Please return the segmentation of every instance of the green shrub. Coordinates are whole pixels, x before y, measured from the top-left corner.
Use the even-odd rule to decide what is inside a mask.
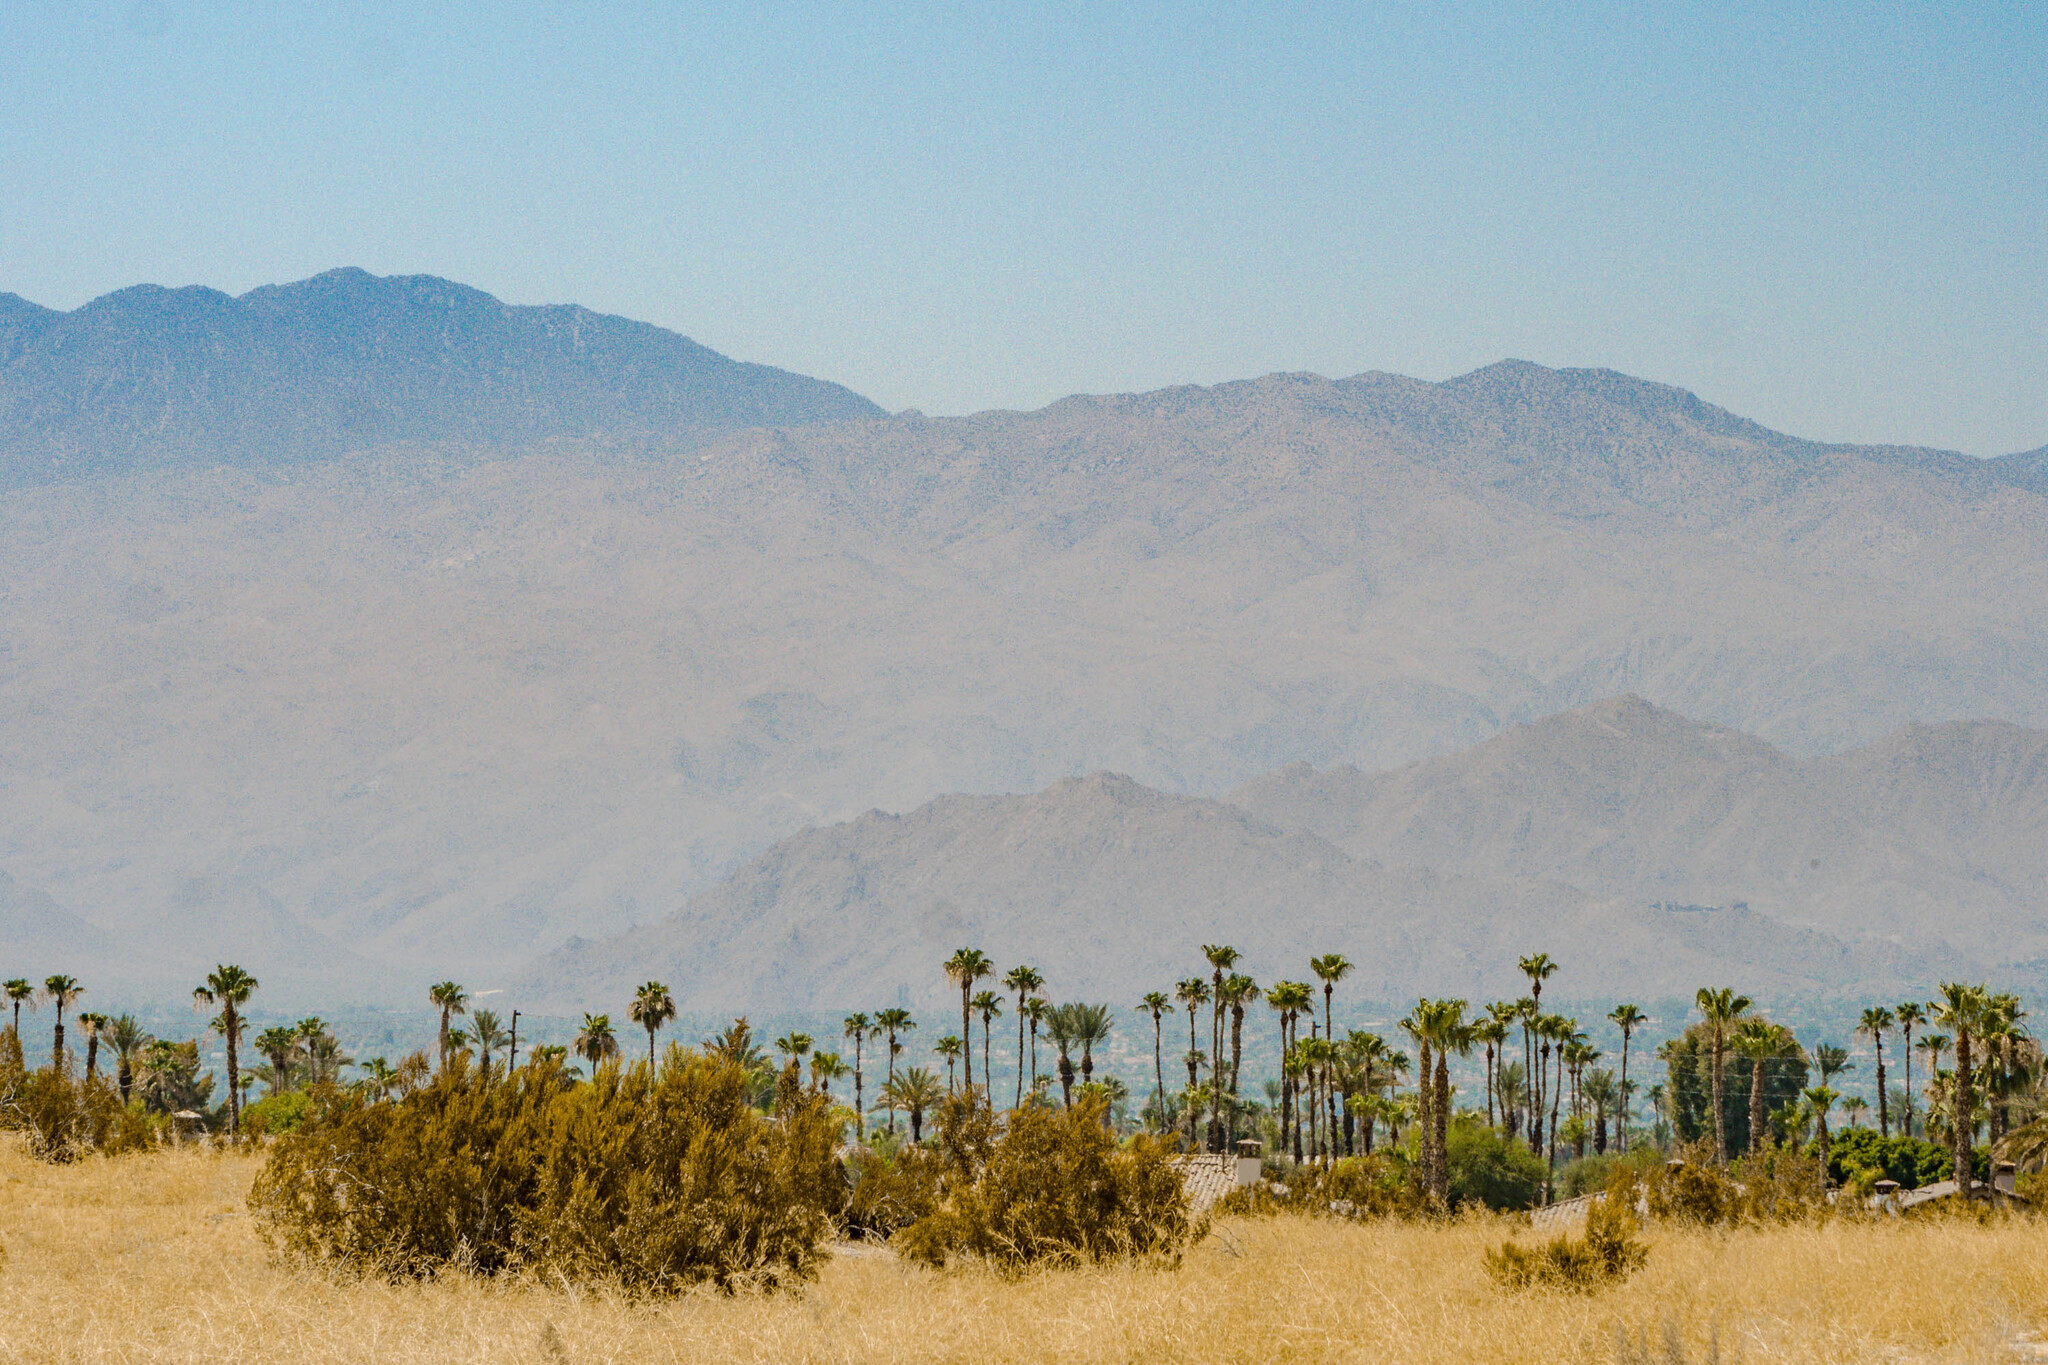
[[[732,1062],[671,1048],[658,1070],[607,1064],[589,1084],[575,1084],[552,1057],[533,1061],[509,1077],[482,1078],[459,1056],[443,1073],[394,1102],[317,1089],[298,1129],[275,1139],[249,1200],[278,1254],[391,1276],[420,1276],[451,1268],[484,1274],[519,1269],[572,1283],[605,1282],[633,1293],[669,1293],[706,1281],[726,1290],[781,1287],[814,1275],[824,1238],[845,1197],[845,1183],[832,1154],[837,1135],[821,1098],[804,1098],[768,1119],[752,1108],[748,1073]]]
[[[1527,1248],[1511,1240],[1485,1253],[1485,1266],[1490,1276],[1504,1288],[1515,1291],[1543,1287],[1587,1293],[1624,1280],[1647,1261],[1648,1248],[1635,1237],[1640,1228],[1636,1210],[1638,1192],[1635,1171],[1625,1167],[1615,1172],[1602,1198],[1589,1207],[1582,1237],[1560,1235],[1545,1245]]]
[[[1029,1107],[1012,1112],[1001,1130],[985,1106],[956,1097],[941,1110],[936,1154],[940,1162],[933,1207],[893,1239],[907,1259],[937,1267],[956,1257],[973,1257],[1007,1273],[1042,1266],[1073,1266],[1119,1258],[1174,1260],[1194,1232],[1181,1176],[1167,1142],[1144,1134],[1121,1146],[1107,1127],[1104,1101],[1082,1098],[1070,1109]]]
[[[296,1090],[270,1094],[243,1109],[241,1116],[244,1131],[251,1136],[279,1135],[298,1131],[315,1102],[306,1091]]]
[[[1516,1210],[1532,1208],[1541,1200],[1546,1172],[1543,1162],[1521,1142],[1503,1138],[1476,1116],[1460,1115],[1450,1126],[1446,1136],[1449,1170],[1449,1197],[1452,1208],[1473,1201],[1493,1210]]]
[[[1327,1168],[1306,1164],[1294,1168],[1279,1179],[1231,1191],[1217,1206],[1219,1212],[1236,1215],[1268,1216],[1283,1213],[1345,1217],[1364,1221],[1393,1217],[1414,1218],[1435,1212],[1404,1153],[1382,1150],[1370,1155],[1339,1159]]]
[[[1948,1179],[1952,1174],[1952,1159],[1948,1149],[1918,1138],[1900,1136],[1880,1137],[1874,1128],[1850,1127],[1832,1133],[1828,1169],[1831,1179],[1846,1183],[1858,1171],[1874,1171],[1876,1178],[1894,1180],[1906,1190]],[[1817,1142],[1808,1146],[1817,1152]]]

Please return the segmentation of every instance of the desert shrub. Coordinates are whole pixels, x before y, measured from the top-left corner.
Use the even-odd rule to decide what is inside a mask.
[[[1636,1208],[1639,1196],[1636,1171],[1625,1167],[1616,1170],[1602,1197],[1589,1207],[1582,1236],[1574,1238],[1564,1233],[1543,1245],[1528,1247],[1511,1240],[1485,1253],[1485,1267],[1494,1281],[1510,1291],[1542,1287],[1588,1293],[1624,1280],[1647,1261],[1648,1248],[1635,1236],[1640,1229]]]
[[[1327,1168],[1304,1164],[1287,1172],[1283,1180],[1269,1181],[1230,1192],[1217,1206],[1219,1212],[1237,1215],[1267,1216],[1285,1213],[1345,1217],[1364,1221],[1393,1217],[1416,1218],[1437,1212],[1422,1192],[1413,1168],[1402,1153],[1379,1151],[1370,1155],[1340,1159]]]
[[[1141,1134],[1121,1146],[1105,1124],[1106,1106],[1100,1099],[1082,1099],[1070,1109],[1028,1107],[1012,1112],[1001,1129],[985,1106],[961,1100],[949,1101],[941,1111],[937,1149],[940,1164],[934,1208],[898,1233],[894,1242],[908,1259],[937,1267],[956,1257],[973,1257],[1007,1273],[1042,1266],[1071,1266],[1117,1259],[1173,1259],[1194,1233],[1183,1184],[1167,1141]]]
[[[241,1119],[245,1133],[257,1137],[295,1132],[302,1126],[314,1103],[307,1091],[295,1090],[271,1094],[242,1110]]]
[[[1715,1164],[1710,1147],[1704,1141],[1692,1144],[1680,1153],[1681,1163],[1646,1172],[1642,1184],[1642,1202],[1653,1219],[1700,1227],[1718,1226],[1738,1221],[1742,1213],[1742,1192],[1725,1171]]]
[[[607,1282],[633,1293],[666,1293],[706,1281],[725,1289],[778,1287],[814,1274],[822,1241],[845,1193],[823,1100],[806,1100],[765,1118],[750,1104],[751,1080],[737,1064],[672,1048],[660,1067],[606,1065],[588,1085],[573,1084],[553,1057],[531,1062],[509,1077],[482,1078],[460,1058],[432,1080],[396,1101],[376,1101],[327,1087],[315,1091],[300,1127],[275,1139],[249,1199],[278,1254],[396,1277],[426,1275],[450,1268],[483,1273],[522,1269],[571,1282]]]
[[[1754,1154],[1742,1161],[1739,1172],[1742,1189],[1738,1217],[1746,1220],[1784,1224],[1825,1220],[1832,1210],[1818,1153],[1782,1146],[1760,1156]]]
[[[0,1079],[0,1127],[23,1131],[28,1151],[36,1158],[53,1163],[67,1163],[93,1153],[112,1155],[147,1149],[155,1144],[156,1129],[142,1112],[122,1105],[115,1088],[103,1080],[84,1081],[47,1067]]]
[[[893,1150],[866,1148],[855,1153],[849,1162],[848,1175],[851,1185],[839,1218],[842,1234],[853,1240],[883,1240],[934,1211],[938,1202],[942,1159],[921,1146],[904,1143],[891,1145]]]
[[[1546,1172],[1543,1162],[1523,1143],[1502,1137],[1476,1116],[1460,1115],[1449,1127],[1446,1137],[1449,1171],[1449,1200],[1453,1207],[1472,1201],[1494,1210],[1519,1210],[1534,1207],[1541,1199]]]

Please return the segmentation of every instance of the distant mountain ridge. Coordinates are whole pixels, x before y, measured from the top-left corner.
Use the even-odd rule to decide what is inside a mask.
[[[480,291],[431,276],[379,276],[349,268],[232,297],[211,289],[138,286],[110,293],[66,314],[0,294],[0,483],[177,462],[284,463],[411,441],[514,447],[557,438],[662,438],[726,429],[880,416],[880,408],[841,386],[765,366],[735,362],[666,329],[573,306],[512,306]]]
[[[664,979],[693,1010],[746,1009],[751,1001],[822,1011],[892,999],[899,988],[927,1008],[944,988],[934,965],[961,943],[1042,967],[1059,991],[1119,998],[1178,979],[1204,942],[1231,942],[1260,980],[1301,971],[1309,953],[1341,950],[1358,965],[1352,988],[1383,1002],[1417,992],[1508,993],[1516,957],[1541,948],[1569,963],[1574,991],[1682,995],[1709,978],[1801,997],[1920,988],[1936,974],[2000,966],[2030,988],[2043,979],[2048,946],[2048,885],[2038,880],[1928,916],[1926,906],[1986,870],[2035,862],[2048,834],[2048,734],[2004,726],[2005,734],[1902,736],[1837,760],[1834,784],[1798,786],[1803,766],[1749,737],[1619,698],[1515,730],[1467,751],[1389,774],[1318,774],[1291,767],[1220,802],[1160,793],[1105,772],[1017,796],[945,796],[899,816],[878,812],[792,836],[669,917],[599,941],[578,939],[537,961],[515,990],[558,1011],[621,998],[648,976]],[[1781,863],[1845,847],[1800,836],[1962,802],[2013,805],[1970,856],[1952,854],[1940,829],[1908,819],[1881,846],[1890,861],[1858,887],[1880,899],[1868,915],[1850,898],[1786,881]],[[1685,872],[1662,880],[1620,866],[1632,838]],[[1360,830],[1394,830],[1383,853]],[[1808,802],[1801,827],[1787,802]]]

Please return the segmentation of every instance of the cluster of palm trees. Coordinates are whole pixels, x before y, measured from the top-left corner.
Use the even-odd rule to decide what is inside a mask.
[[[0,993],[11,1011],[8,1027],[1,1036],[10,1041],[18,1063],[21,1011],[53,1008],[51,1067],[62,1076],[71,1073],[76,1054],[67,1044],[66,1011],[86,1050],[81,1081],[86,1085],[114,1084],[122,1104],[138,1098],[158,1113],[178,1113],[204,1106],[212,1092],[213,1081],[200,1075],[197,1040],[182,1043],[155,1037],[130,1013],[111,1015],[88,1010],[73,1010],[87,989],[73,976],[53,973],[39,988],[23,977],[0,982]],[[210,1026],[229,1040],[229,1116],[231,1127],[238,1129],[240,1112],[235,1052],[242,1026],[241,1007],[257,982],[240,968],[221,966],[193,993],[195,1006],[213,1006],[220,1011]],[[114,1063],[111,1081],[101,1076],[101,1050],[108,1051]]]

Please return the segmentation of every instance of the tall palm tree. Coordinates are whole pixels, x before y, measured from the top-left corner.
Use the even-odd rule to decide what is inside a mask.
[[[1819,1160],[1824,1184],[1830,1152],[1830,1136],[1828,1124],[1828,1114],[1839,1097],[1836,1091],[1824,1085],[1806,1089],[1803,1094],[1810,1112],[1816,1122]]]
[[[1190,977],[1177,984],[1175,994],[1177,1001],[1186,1008],[1189,1018],[1189,1044],[1186,1058],[1189,1074],[1189,1089],[1193,1088],[1198,1082],[1199,1051],[1196,1034],[1196,1018],[1199,1007],[1210,1002],[1211,995],[1210,983],[1202,977]],[[1195,1141],[1192,1120],[1190,1126],[1190,1142]]]
[[[1953,1030],[1956,1061],[1951,1100],[1951,1141],[1955,1182],[1960,1192],[1968,1193],[1972,1179],[1972,1151],[1975,1123],[1973,1112],[1973,1041],[1982,1026],[1989,996],[1984,987],[1945,981],[1936,987],[1935,1022]]]
[[[921,1142],[922,1122],[927,1111],[939,1105],[943,1097],[937,1078],[931,1071],[921,1067],[909,1067],[899,1076],[892,1076],[884,1088],[884,1098],[892,1113],[898,1109],[908,1111],[914,1143]]]
[[[466,1013],[469,996],[462,986],[452,981],[444,981],[431,987],[429,992],[430,1002],[439,1010],[439,1064],[444,1070],[448,1064],[452,1043],[451,1036],[452,1016]]]
[[[1073,1005],[1063,1004],[1053,1006],[1045,1013],[1045,1028],[1058,1053],[1057,1075],[1062,1089],[1063,1108],[1070,1108],[1075,1072],[1071,1059],[1071,1050],[1079,1040],[1076,1022],[1072,1017]]]
[[[124,1013],[113,1020],[109,1033],[109,1039],[116,1058],[117,1087],[123,1104],[128,1102],[133,1087],[134,1067],[154,1040],[141,1026],[132,1014]]]
[[[1812,1055],[1820,1075],[1821,1085],[1827,1085],[1833,1076],[1847,1070],[1854,1069],[1846,1049],[1837,1045],[1820,1044],[1815,1047]]]
[[[1892,1011],[1882,1006],[1864,1008],[1856,1032],[1872,1040],[1875,1051],[1875,1070],[1880,1137],[1889,1137],[1889,1115],[1886,1090],[1886,1070],[1883,1051],[1883,1036],[1895,1023]]]
[[[1135,1009],[1141,1013],[1149,1013],[1154,1025],[1155,1037],[1155,1116],[1163,1120],[1165,1107],[1163,1080],[1163,1014],[1172,1007],[1172,999],[1167,993],[1155,990],[1147,993]]]
[[[1762,1153],[1766,1139],[1764,1096],[1768,1063],[1782,1054],[1789,1039],[1782,1028],[1763,1019],[1752,1017],[1741,1021],[1731,1036],[1732,1048],[1751,1062],[1751,1079],[1748,1103],[1748,1152],[1754,1158]]]
[[[500,1018],[492,1010],[478,1010],[471,1014],[472,1029],[479,1049],[482,1076],[487,1078],[491,1075],[492,1053],[509,1044],[509,1036],[502,1026]],[[509,1052],[506,1060],[508,1073],[510,1068]]]
[[[103,1033],[111,1022],[106,1015],[93,1012],[82,1012],[76,1016],[77,1022],[87,1041],[86,1081],[89,1086],[97,1080],[97,1057]]]
[[[990,1096],[990,1105],[993,1109],[993,1077],[991,1057],[991,1027],[992,1019],[1001,1015],[1002,999],[995,991],[986,989],[976,993],[971,1003],[982,1022],[983,1039],[984,1085]]]
[[[258,1054],[266,1059],[270,1069],[269,1084],[272,1095],[282,1094],[290,1089],[290,1074],[292,1057],[299,1044],[299,1037],[296,1031],[288,1027],[274,1026],[258,1034],[252,1044]]]
[[[1702,988],[1696,992],[1695,1005],[1710,1028],[1711,1046],[1711,1085],[1717,1161],[1724,1166],[1729,1158],[1723,1107],[1724,1075],[1729,1034],[1739,1019],[1748,1012],[1753,1002],[1748,997],[1738,995],[1730,988]]]
[[[20,1036],[19,1029],[19,1015],[23,1004],[27,1003],[34,1009],[35,989],[26,978],[9,979],[4,984],[4,992],[12,1007],[12,1024],[17,1040]]]
[[[239,1137],[240,1094],[238,1050],[243,1022],[241,1008],[259,984],[256,978],[237,965],[221,964],[193,994],[194,1006],[219,1007],[220,1013],[214,1024],[225,1041],[230,1128],[231,1137]]]
[[[593,1014],[585,1012],[580,1028],[571,1043],[572,1050],[590,1064],[593,1077],[601,1063],[618,1055],[620,1048],[608,1013]]]
[[[1025,1011],[1029,1025],[1029,1034],[1031,1086],[1034,1090],[1038,1087],[1040,1079],[1036,1059],[1036,1046],[1039,1033],[1052,1007],[1051,1002],[1041,995],[1034,995],[1026,1002]]]
[[[1525,1064],[1533,1086],[1532,1103],[1532,1117],[1536,1119],[1531,1131],[1532,1149],[1541,1152],[1542,1126],[1540,1121],[1544,1105],[1543,1071],[1539,1066],[1534,1037],[1536,1020],[1541,1017],[1540,1000],[1543,983],[1558,970],[1558,966],[1546,952],[1518,958],[1518,969],[1531,983],[1531,993],[1522,1012],[1525,1022]]]
[[[971,1039],[971,999],[975,983],[994,974],[995,963],[978,949],[960,948],[943,964],[947,977],[962,990],[962,1040]],[[971,1096],[973,1088],[972,1057],[970,1048],[963,1055],[964,1089]]]
[[[1628,1077],[1631,1040],[1634,1032],[1649,1020],[1643,1011],[1632,1002],[1617,1006],[1607,1018],[1620,1029],[1623,1041],[1620,1076],[1619,1105],[1617,1127],[1617,1150],[1624,1153],[1627,1149],[1628,1108],[1630,1089]]]
[[[956,1087],[957,1065],[964,1052],[971,1060],[971,1055],[963,1039],[955,1035],[945,1035],[934,1044],[934,1052],[945,1059],[948,1069],[947,1083],[949,1095],[955,1093]]]
[[[1016,1084],[1012,1107],[1021,1106],[1027,1068],[1025,1049],[1028,1002],[1031,995],[1043,987],[1045,979],[1034,967],[1019,964],[1002,978],[1002,984],[1017,995],[1018,1055]],[[1035,1062],[1030,1069],[1035,1072]]]
[[[1234,973],[1225,978],[1223,990],[1229,1004],[1231,1057],[1229,1075],[1228,1114],[1228,1130],[1225,1135],[1227,1143],[1235,1144],[1239,1109],[1239,1080],[1242,1056],[1242,1032],[1246,1001],[1258,998],[1260,988],[1249,974]]]
[[[41,993],[41,999],[55,1006],[55,1022],[53,1040],[52,1066],[55,1071],[63,1074],[68,1068],[65,1052],[64,1010],[76,1001],[85,991],[72,976],[58,974],[46,978]]]
[[[1431,1171],[1435,1181],[1434,1193],[1439,1204],[1447,1205],[1449,1190],[1448,1153],[1448,1123],[1450,1104],[1448,1057],[1454,1052],[1461,1056],[1468,1056],[1473,1045],[1473,1029],[1464,1018],[1465,1000],[1453,998],[1432,1002],[1425,1021],[1435,1049],[1435,1071],[1431,1104],[1433,1153]]]
[[[887,1035],[887,1080],[889,1087],[886,1093],[893,1093],[893,1083],[896,1075],[895,1060],[904,1048],[899,1040],[900,1034],[914,1030],[918,1025],[907,1009],[893,1007],[879,1010],[875,1017],[876,1026]],[[888,1107],[889,1118],[888,1131],[892,1136],[895,1132],[895,1114],[897,1106],[892,1103]]]
[[[855,1049],[855,1056],[852,1073],[855,1085],[856,1140],[864,1143],[865,1127],[863,1055],[864,1044],[878,1037],[881,1030],[864,1011],[847,1015],[842,1022],[842,1036],[852,1041]]]
[[[1091,1083],[1094,1066],[1092,1055],[1093,1046],[1105,1043],[1113,1030],[1113,1013],[1108,1004],[1076,1004],[1073,1008],[1072,1022],[1074,1034],[1083,1051],[1081,1072],[1084,1084]]]
[[[1334,984],[1353,973],[1354,965],[1340,953],[1329,953],[1310,959],[1311,972],[1321,980],[1325,1006],[1323,1034],[1326,1039],[1334,1040],[1333,1005]]]
[[[1289,1068],[1288,1059],[1294,1056],[1298,1037],[1298,1021],[1304,1011],[1313,1010],[1314,990],[1308,983],[1282,980],[1273,986],[1267,996],[1268,1004],[1279,1014],[1282,1069],[1282,1140],[1284,1145],[1291,1137],[1293,1157],[1298,1163],[1302,1158],[1300,1085],[1304,1075],[1298,1064]]]
[[[1902,1034],[1905,1069],[1905,1112],[1902,1120],[1904,1136],[1914,1136],[1912,1068],[1913,1030],[1926,1022],[1927,1016],[1921,1003],[1909,1001],[1899,1004],[1893,1011],[1894,1019]]]
[[[677,1009],[671,993],[664,983],[649,980],[639,988],[628,1008],[628,1017],[644,1029],[648,1040],[648,1062],[651,1070],[655,1060],[655,1043],[657,1031],[676,1017]]]
[[[1494,1016],[1473,1024],[1473,1039],[1482,1048],[1485,1062],[1487,1123],[1490,1130],[1496,1129],[1495,1084],[1496,1048],[1508,1038],[1507,1026],[1500,1017]],[[1499,1001],[1488,1006],[1489,1012],[1499,1007]]]
[[[829,1051],[814,1051],[810,1058],[810,1070],[813,1088],[820,1094],[829,1097],[831,1082],[848,1074],[849,1068],[837,1054]]]
[[[1210,1078],[1211,1110],[1208,1128],[1210,1149],[1215,1150],[1219,1145],[1222,1086],[1223,1048],[1222,1022],[1227,1003],[1224,987],[1225,974],[1235,966],[1239,956],[1238,951],[1230,945],[1203,944],[1202,951],[1212,968],[1211,990],[1212,1028],[1210,1055]]]

